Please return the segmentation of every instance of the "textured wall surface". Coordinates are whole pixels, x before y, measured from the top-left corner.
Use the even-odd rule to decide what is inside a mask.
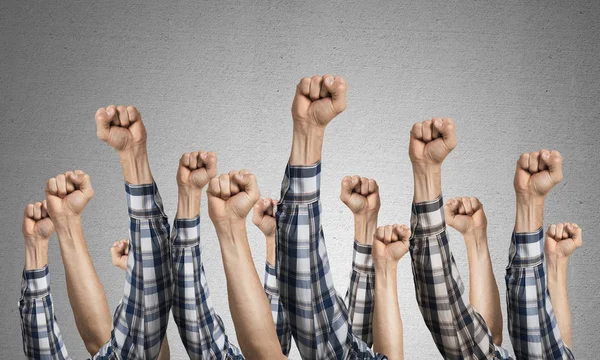
[[[110,264],[109,244],[128,235],[126,206],[117,154],[95,137],[94,110],[111,103],[136,105],[141,111],[149,133],[150,162],[169,215],[175,215],[177,161],[182,152],[204,149],[218,152],[220,172],[247,167],[257,174],[263,195],[277,196],[291,141],[290,104],[299,78],[327,72],[344,75],[349,84],[347,111],[330,125],[325,145],[323,183],[324,227],[337,288],[341,294],[347,287],[353,237],[350,213],[338,199],[340,179],[345,175],[359,174],[379,180],[382,196],[381,224],[409,221],[412,184],[407,148],[411,123],[436,115],[455,118],[460,143],[443,167],[445,196],[471,195],[480,197],[488,213],[490,250],[502,299],[505,323],[504,345],[510,347],[506,324],[504,276],[514,211],[512,180],[518,154],[546,147],[560,150],[565,158],[565,179],[548,197],[545,222],[577,221],[584,230],[584,245],[570,260],[568,281],[573,318],[574,350],[579,359],[597,358],[600,283],[598,235],[600,106],[600,1],[504,1],[500,4],[484,1],[329,1],[325,4],[288,0],[273,1],[165,2],[158,1],[116,2],[81,1],[55,2],[3,0],[0,4],[0,180],[2,239],[0,243],[0,358],[20,358],[22,351],[17,303],[24,255],[20,228],[22,211],[26,203],[42,199],[45,181],[60,172],[79,167],[90,174],[97,194],[84,213],[84,228],[92,257],[112,307],[116,306],[122,291],[123,273]],[[416,307],[409,259],[403,259],[399,268],[399,289],[407,359],[434,359],[440,357]],[[202,238],[205,266],[215,306],[235,344],[217,238],[202,203]],[[56,312],[70,353],[76,359],[87,356],[70,311],[58,243],[51,239],[50,263]],[[467,258],[461,237],[451,231],[451,245],[460,270],[468,286]],[[262,277],[265,241],[250,223],[249,235],[257,268]],[[174,360],[186,357],[173,322],[168,330]]]

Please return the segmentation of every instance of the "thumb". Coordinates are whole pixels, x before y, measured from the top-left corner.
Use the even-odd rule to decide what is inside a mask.
[[[454,121],[450,118],[445,118],[434,121],[434,127],[439,131],[442,136],[445,145],[448,150],[451,150],[455,148],[457,144],[457,140],[455,130],[455,126]]]
[[[252,199],[256,201],[260,198],[260,191],[259,191],[255,175],[250,173],[244,174],[236,173],[234,177],[237,182],[244,190],[250,197]]]
[[[257,202],[254,206],[254,210],[252,218],[253,223],[258,226],[261,224],[266,212],[269,206],[272,206],[271,200],[267,198],[266,198]]]
[[[552,152],[543,154],[542,160],[547,164],[549,172],[551,178],[555,183],[559,183],[563,179],[562,162],[562,155],[558,151],[554,150]]]
[[[332,108],[335,114],[339,114],[346,109],[346,97],[347,85],[345,80],[340,76],[334,77],[330,75],[326,75],[323,81],[323,83],[327,91],[331,94],[332,103]]]
[[[73,183],[73,184],[77,186],[80,191],[82,191],[87,198],[91,198],[94,193],[89,175],[80,170],[76,170],[75,172],[70,174],[70,179]]]

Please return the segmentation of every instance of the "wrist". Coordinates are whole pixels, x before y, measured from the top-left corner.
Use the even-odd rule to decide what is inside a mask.
[[[422,166],[413,164],[414,190],[414,201],[416,203],[434,200],[441,195],[441,165],[432,165]]]
[[[361,214],[354,216],[354,234],[355,240],[362,244],[370,245],[373,244],[373,236],[377,228],[377,214]]]
[[[517,195],[516,208],[515,232],[520,233],[532,232],[536,231],[543,226],[544,198],[542,197],[524,197]]]
[[[325,127],[314,125],[298,125],[294,122],[292,149],[289,161],[291,165],[312,165],[319,161],[321,158],[322,147],[324,138]]]
[[[25,270],[34,270],[42,268],[48,264],[48,239],[39,239],[33,244],[26,244],[25,249]]]
[[[135,185],[148,184],[152,184],[153,180],[150,169],[145,145],[143,148],[124,151],[119,153],[120,160],[124,175],[124,179],[129,183]]]
[[[567,266],[568,258],[560,256],[554,257],[550,256],[546,257],[546,261],[548,276],[548,281],[554,283],[562,281],[566,282],[566,278]]]
[[[475,229],[469,231],[462,234],[467,244],[474,244],[476,249],[479,250],[487,249],[487,231],[482,229]]]
[[[200,212],[200,203],[201,199],[202,191],[201,189],[192,189],[179,187],[178,192],[178,204],[177,209],[176,218],[181,219],[190,219],[194,218],[198,216]]]
[[[375,260],[374,263],[375,279],[377,283],[384,285],[384,284],[395,285],[397,280],[397,273],[398,261],[390,260]]]

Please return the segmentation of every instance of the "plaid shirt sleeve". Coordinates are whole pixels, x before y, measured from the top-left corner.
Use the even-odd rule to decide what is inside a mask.
[[[285,311],[284,310],[279,297],[279,290],[277,284],[276,271],[274,266],[266,262],[264,278],[264,288],[270,307],[277,334],[283,355],[288,356],[291,348],[291,336],[289,320]]]
[[[442,356],[447,359],[474,358],[481,359],[486,358],[509,359],[508,351],[494,345],[489,329],[480,314],[476,312],[470,304],[449,246],[444,219],[442,196],[433,201],[413,204],[411,221],[412,235],[410,242],[410,249],[417,301],[424,320]]]
[[[176,219],[173,231],[172,254],[172,264],[174,284],[173,301],[173,316],[178,328],[181,339],[190,359],[243,359],[239,349],[230,343],[221,318],[216,314],[211,301],[208,285],[201,259],[200,236],[200,216],[192,219]]]
[[[94,359],[131,359],[135,358],[156,359],[166,331],[171,303],[172,284],[171,279],[171,265],[169,257],[169,226],[167,217],[164,213],[161,199],[156,184],[134,185],[125,183],[129,211],[130,223],[130,246],[123,297],[114,314],[113,329],[110,341],[102,347]]]
[[[574,357],[570,349],[563,343],[553,310],[547,286],[546,271],[544,261],[544,240],[543,231],[540,227],[538,231],[530,233],[513,233],[509,253],[509,261],[506,273],[509,333],[516,357],[520,359],[573,359]]]
[[[373,353],[366,343],[353,335],[345,304],[334,288],[320,221],[321,216],[320,193],[320,178],[321,166],[320,162],[310,166],[287,166],[282,186],[281,200],[277,208],[277,277],[281,303],[289,318],[291,331],[302,358],[308,359],[387,358],[383,355]]]
[[[371,245],[364,245],[354,241],[353,261],[349,287],[346,293],[345,299],[345,303],[348,309],[350,323],[352,324],[352,332],[370,347],[373,345],[373,339],[372,326],[374,311],[374,284],[375,276]]]
[[[54,309],[52,297],[50,293],[50,281],[48,265],[41,269],[23,271],[21,294],[19,302],[19,310],[20,312],[24,354],[29,359],[71,359],[64,344],[60,330],[54,313]]]

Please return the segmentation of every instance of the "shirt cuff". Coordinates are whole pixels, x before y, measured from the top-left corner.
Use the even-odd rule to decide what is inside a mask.
[[[368,245],[362,244],[355,240],[354,242],[353,261],[353,270],[362,273],[374,273],[374,266],[372,254],[372,245]]]
[[[307,204],[312,203],[318,200],[320,196],[320,183],[321,163],[320,161],[315,164],[307,166],[293,166],[289,164],[286,167],[284,179],[282,185],[282,203],[302,203]]]
[[[543,229],[541,228],[534,232],[524,233],[519,233],[513,232],[511,242],[509,253],[509,263],[508,267],[518,268],[527,267],[533,267],[542,264],[544,260],[544,242]]]
[[[148,184],[136,185],[125,182],[125,188],[126,192],[129,212],[130,217],[141,220],[159,217],[166,217],[163,211],[162,199],[160,197],[156,183]]]
[[[276,275],[276,271],[275,267],[267,262],[265,268],[265,272],[264,289],[267,294],[271,296],[279,296],[278,286],[277,281]]]
[[[445,229],[444,215],[442,210],[443,206],[443,197],[441,194],[437,199],[430,201],[417,203],[413,203],[412,208],[412,217],[411,221],[412,227],[412,238],[423,238],[437,235],[444,231]]]
[[[199,227],[200,221],[200,217],[199,215],[194,218],[188,219],[175,219],[173,230],[175,232],[175,236],[173,242],[173,247],[192,247],[200,244],[200,231]]]
[[[21,295],[21,300],[28,299],[37,299],[42,298],[46,296],[50,293],[50,284],[49,271],[48,264],[41,269],[29,270],[23,270],[22,278]]]

